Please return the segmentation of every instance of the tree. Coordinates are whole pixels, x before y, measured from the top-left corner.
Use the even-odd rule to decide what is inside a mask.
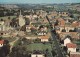
[[[9,20],[12,18],[8,17]]]
[[[9,55],[11,57],[29,57],[27,50],[25,46],[18,46],[14,47],[12,51]]]
[[[44,28],[44,25],[41,25],[39,28],[42,29],[40,28]]]
[[[10,48],[9,41],[8,43],[4,43],[5,45],[4,46],[0,48],[0,56],[2,57],[6,57],[10,52]],[[4,42],[5,42],[5,41],[4,40]]]
[[[25,18],[26,24],[27,25],[31,24],[30,23],[30,20],[27,18]]]
[[[37,43],[42,41],[38,38],[37,39],[36,38],[34,42],[38,42]]]
[[[20,30],[22,31],[26,31],[26,25],[22,26]]]
[[[4,21],[2,18],[1,21]]]
[[[35,28],[31,28],[31,32],[34,33],[38,32],[37,31]]]
[[[0,37],[0,40],[2,40],[2,37]]]
[[[35,18],[36,21],[38,21],[38,18]]]
[[[51,51],[53,56],[53,57],[58,54],[53,50]]]

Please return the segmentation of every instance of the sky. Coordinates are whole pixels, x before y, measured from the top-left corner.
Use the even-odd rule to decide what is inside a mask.
[[[34,4],[43,3],[80,3],[80,0],[0,0],[0,3],[30,3]]]

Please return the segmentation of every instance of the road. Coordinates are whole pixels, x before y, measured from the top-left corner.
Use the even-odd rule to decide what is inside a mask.
[[[10,48],[10,52],[11,52],[15,42],[20,39],[17,37],[16,40],[13,41],[9,43],[11,47]]]
[[[56,35],[52,32],[51,33],[55,46],[57,55],[59,56],[57,57],[64,57],[64,55],[62,53],[61,47],[60,46],[56,39],[57,39]]]
[[[57,42],[57,37],[55,33],[56,32],[51,31],[53,30],[52,25],[52,24],[49,20],[47,16],[46,17],[50,25],[50,27],[52,39],[54,42],[55,50],[56,48],[57,57],[67,57],[63,55],[65,54],[62,53],[62,50],[58,41]],[[54,47],[53,46],[53,48],[54,48]]]

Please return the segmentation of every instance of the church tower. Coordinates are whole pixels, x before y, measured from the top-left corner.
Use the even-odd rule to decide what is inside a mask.
[[[19,21],[19,25],[21,28],[24,24],[25,26],[25,19],[23,19],[23,15],[21,15],[21,11],[20,9]]]

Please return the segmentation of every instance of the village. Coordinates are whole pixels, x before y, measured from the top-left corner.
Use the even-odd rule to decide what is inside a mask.
[[[26,57],[80,57],[80,15],[75,13],[73,14],[78,16],[76,17],[78,18],[73,17],[70,12],[66,11],[55,11],[57,10],[48,11],[40,9],[38,10],[32,10],[34,9],[28,10],[16,9],[15,16],[10,16],[0,17],[0,51],[3,51],[2,53],[0,52],[2,57],[6,56],[9,57],[23,57],[21,56]],[[4,49],[8,51],[6,53],[4,50]],[[4,8],[0,9],[0,10],[4,10],[2,9]],[[53,8],[52,6],[51,8]],[[5,13],[6,15],[6,12]]]

